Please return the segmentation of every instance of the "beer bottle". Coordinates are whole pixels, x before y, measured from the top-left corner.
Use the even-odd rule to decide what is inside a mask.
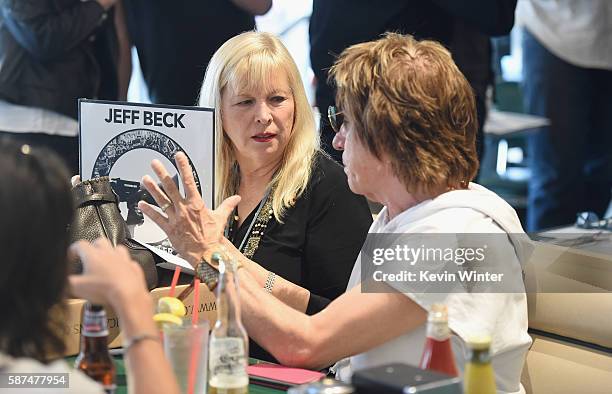
[[[116,368],[108,350],[108,328],[106,312],[102,306],[85,303],[81,334],[80,351],[75,361],[75,368],[82,370],[88,376],[101,384],[107,394],[114,394],[116,390]]]
[[[235,265],[223,257],[218,252],[212,255],[213,264],[219,267],[219,280],[217,288],[217,320],[211,332],[209,344],[209,375],[208,394],[239,394],[248,393],[248,386],[249,380],[247,372],[248,356],[248,336],[241,322],[238,284]]]
[[[433,304],[428,315],[427,330],[427,338],[420,364],[420,369],[428,369],[454,376],[458,376],[455,360],[450,341],[450,331],[448,325],[448,316],[447,307],[442,304]]]
[[[491,363],[490,351],[491,339],[489,335],[472,337],[468,341],[468,346],[470,349],[470,355],[469,360],[466,366],[464,377],[464,394],[496,394],[495,375]]]

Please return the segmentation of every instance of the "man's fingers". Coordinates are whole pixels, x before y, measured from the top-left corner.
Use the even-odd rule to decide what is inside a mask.
[[[168,204],[172,203],[169,197],[161,190],[156,182],[150,177],[150,176],[146,175],[142,178],[141,182],[157,203],[159,207],[163,207]]]
[[[197,198],[200,199],[201,197],[198,191],[193,175],[191,166],[187,157],[183,152],[178,152],[175,156],[175,162],[178,168],[183,184],[186,198],[189,199]]]
[[[161,162],[157,160],[152,160],[151,166],[161,183],[165,193],[170,199],[172,203],[177,204],[182,200],[180,193],[172,178],[166,169]]]
[[[138,206],[139,209],[156,224],[166,233],[168,233],[168,219],[156,210],[153,206],[149,204],[144,201],[139,201]]]
[[[215,210],[219,215],[222,223],[226,223],[229,217],[232,213],[241,200],[241,197],[236,195],[229,197],[222,202],[220,206]]]

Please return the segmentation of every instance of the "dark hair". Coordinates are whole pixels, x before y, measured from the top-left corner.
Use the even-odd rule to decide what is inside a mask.
[[[64,311],[63,301],[67,286],[67,250],[69,242],[68,226],[72,221],[74,206],[70,191],[69,176],[66,168],[56,155],[48,151],[0,140],[0,238],[2,245],[0,288],[0,311],[4,316],[0,321],[0,351],[15,357],[31,357],[45,363],[48,354],[61,354],[64,349],[61,321]]]
[[[330,71],[330,78],[337,86],[336,100],[353,122],[356,133],[360,140],[374,156],[380,159],[383,152],[389,156],[395,173],[408,190],[426,191],[442,186],[465,188],[470,180],[475,176],[478,166],[475,141],[477,128],[477,120],[474,93],[466,79],[454,63],[450,54],[442,45],[433,41],[417,41],[412,36],[389,33],[379,40],[354,45],[344,50]]]

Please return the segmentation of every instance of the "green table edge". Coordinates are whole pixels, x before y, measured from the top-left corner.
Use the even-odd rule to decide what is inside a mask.
[[[127,394],[127,384],[124,359],[123,361],[123,356],[119,355],[113,356],[117,370],[117,389],[116,394]],[[253,384],[249,384],[249,394],[268,394],[285,393],[285,391],[261,386]],[[66,362],[73,367],[76,356],[65,357]],[[266,362],[251,358],[250,357],[249,362],[250,365],[265,363]]]

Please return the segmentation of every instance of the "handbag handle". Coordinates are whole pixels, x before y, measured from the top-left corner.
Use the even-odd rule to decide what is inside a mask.
[[[85,205],[90,202],[100,202],[117,203],[117,196],[113,193],[110,194],[106,193],[91,193],[93,194],[80,195],[77,197],[75,202],[79,207]]]
[[[118,204],[118,198],[114,192],[109,182],[111,180],[106,176],[84,181],[74,186],[72,191],[77,208],[80,207],[90,202],[106,202],[116,204]]]

